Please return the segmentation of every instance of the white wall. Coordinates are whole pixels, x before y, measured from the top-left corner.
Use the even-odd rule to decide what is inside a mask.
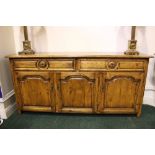
[[[37,52],[82,52],[86,51],[106,52],[124,52],[127,48],[128,41],[130,38],[130,33],[131,27],[118,26],[100,27],[51,27],[42,26],[38,27],[29,27],[30,39],[32,42],[33,49]],[[147,54],[151,54],[155,53],[155,27],[148,27],[138,26],[137,29],[136,39],[138,40],[137,49],[138,51],[143,52]],[[154,58],[150,60],[147,80],[145,98],[151,98],[153,101],[154,99],[155,84],[155,60]],[[23,35],[21,27],[14,27],[14,35],[16,52],[22,50],[22,45]],[[155,102],[150,104],[154,104],[155,107]]]
[[[6,26],[0,26],[0,79],[2,87],[2,92],[4,97],[8,92],[9,94],[9,91],[13,89],[13,87],[12,82],[10,69],[8,59],[5,58],[5,56],[11,53],[15,53],[15,49],[14,34],[13,27],[10,26],[6,27],[8,26],[4,27]]]
[[[73,51],[71,52],[78,51],[82,52],[85,51],[92,51],[113,52],[121,52],[127,49],[127,42],[130,38],[130,31],[131,27],[126,27],[122,26],[118,27],[111,26],[107,27],[51,27],[41,26],[39,27],[29,27],[29,33],[34,49],[38,52],[56,52]],[[155,43],[154,45],[155,37],[155,27],[144,27],[141,26],[137,27],[137,35],[138,45],[137,49],[142,52],[150,53],[151,54],[154,50],[155,52]],[[17,51],[22,49],[22,42],[23,38],[22,29],[21,27],[14,27],[14,31],[16,44],[16,49]]]
[[[9,63],[8,59],[5,58],[6,55],[13,53],[15,53],[15,48],[14,35],[14,31],[13,27],[5,27],[0,26],[0,84],[2,88],[2,97],[0,100],[0,117],[4,119],[8,118],[15,110],[16,109],[15,100],[14,92],[13,87],[11,75]]]

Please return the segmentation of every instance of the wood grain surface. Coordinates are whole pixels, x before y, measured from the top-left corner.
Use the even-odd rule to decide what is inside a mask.
[[[82,113],[111,114],[135,114],[140,117],[145,86],[148,64],[150,56],[142,55],[137,56],[117,55],[103,55],[99,54],[93,55],[94,54],[84,55],[74,55],[50,54],[36,54],[34,55],[27,56],[19,55],[13,55],[7,56],[10,60],[10,64],[17,102],[19,112],[24,111],[35,111],[67,113]]]

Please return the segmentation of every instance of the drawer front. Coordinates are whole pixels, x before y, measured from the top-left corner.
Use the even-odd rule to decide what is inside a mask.
[[[134,62],[130,61],[122,61],[120,62],[119,63],[119,69],[144,69],[144,62],[142,61],[138,61]]]
[[[112,71],[110,70],[117,71],[130,71],[137,70],[139,71],[144,70],[145,63],[143,60],[139,60],[123,59],[79,59],[78,62],[78,69],[82,71]],[[18,60],[14,60],[14,69],[17,70],[46,70],[71,71],[75,70],[75,60],[73,59],[32,59],[24,60],[26,59],[22,59]]]
[[[144,61],[140,60],[128,60],[122,59],[124,60],[120,59],[93,59],[87,60],[89,59],[83,60],[85,59],[80,59],[79,62],[79,70],[94,70],[94,71],[96,70],[101,71],[99,70],[104,71],[124,71],[122,70],[127,71],[125,70],[130,71],[130,70],[132,71],[136,70],[141,71],[139,70],[144,70]]]
[[[132,70],[130,71],[136,70],[141,71],[139,70],[144,70],[144,61],[140,60],[142,61],[138,60],[139,61],[133,60],[108,60],[106,64],[108,70],[116,70],[121,71],[125,70],[129,71]]]
[[[36,68],[36,61],[32,60],[15,60],[14,63],[14,68],[18,69],[19,68],[33,68],[31,69]]]
[[[14,69],[17,70],[74,70],[75,68],[75,61],[72,59],[64,59],[58,60],[54,59],[50,60],[52,59],[42,59],[32,60],[28,59],[30,60],[27,60],[23,59],[25,60],[19,59],[21,60],[15,60],[14,63]]]
[[[84,60],[85,59],[81,60],[83,59],[79,60],[79,64],[80,70],[105,70],[106,68],[106,61],[104,60],[99,59],[95,59],[87,60],[88,59]]]
[[[75,69],[75,61],[73,60],[52,60],[54,61],[49,61],[49,68],[53,70],[71,70]]]

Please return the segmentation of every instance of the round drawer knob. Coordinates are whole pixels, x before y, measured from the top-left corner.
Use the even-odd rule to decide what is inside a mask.
[[[37,64],[37,67],[40,68],[48,68],[49,65],[47,60],[39,60]]]
[[[111,69],[115,69],[117,65],[117,62],[112,62],[114,61],[108,63],[108,68]]]

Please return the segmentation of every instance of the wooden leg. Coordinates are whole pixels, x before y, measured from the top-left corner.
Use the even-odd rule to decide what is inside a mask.
[[[138,112],[137,115],[137,117],[140,117],[141,113],[142,112]]]
[[[140,105],[139,111],[137,113],[137,117],[140,117],[141,113],[141,107]]]

